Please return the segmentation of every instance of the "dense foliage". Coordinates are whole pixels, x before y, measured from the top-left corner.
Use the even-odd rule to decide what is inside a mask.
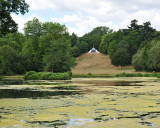
[[[129,25],[127,29],[122,29],[112,33],[106,34],[103,37],[99,46],[99,49],[101,53],[107,54],[110,56],[112,64],[113,64],[116,66],[122,66],[131,65],[133,55],[136,53],[137,53],[138,49],[143,48],[147,43],[148,42],[155,38],[159,36],[159,32],[152,28],[150,22],[143,23],[143,25],[138,25],[137,23],[139,22],[136,20],[132,20],[130,25]]]
[[[71,45],[69,33],[68,34],[67,29],[65,26],[58,23],[47,22],[43,23],[39,22],[39,21],[36,17],[32,20],[27,22],[25,25],[24,29],[25,33],[24,35],[20,33],[9,33],[5,35],[3,35],[0,39],[0,74],[6,75],[15,74],[22,74],[26,72],[27,71],[36,71],[63,72],[70,71],[71,67],[74,66],[74,59],[70,56],[71,50]]]
[[[1,0],[0,3],[0,36],[4,35],[8,33],[13,33],[17,32],[17,27],[18,29],[17,25],[13,19],[12,20],[11,13],[20,14],[18,13],[25,14],[27,12],[28,12],[29,5],[24,1],[26,0]]]
[[[25,35],[27,39],[24,45],[23,51],[31,61],[29,61],[28,65],[30,70],[38,71],[42,71],[42,69],[46,71],[55,72],[60,72],[69,71],[72,66],[74,65],[74,61],[72,57],[71,59],[70,53],[71,47],[69,34],[65,25],[61,25],[58,23],[54,23],[50,22],[42,23],[36,18],[35,17],[32,21],[28,21],[25,25],[24,32],[25,30]]]
[[[25,40],[25,38],[23,34],[19,33],[10,33],[6,35],[1,38],[0,39],[0,74],[6,75],[13,74],[13,73],[20,74],[24,73],[26,69],[25,68],[26,59],[23,53],[22,52],[23,43]]]
[[[113,32],[113,30],[108,28],[109,27],[103,26],[98,27],[94,28],[91,32],[87,33],[81,37],[77,37],[74,33],[71,35],[71,42],[72,46],[71,50],[72,56],[76,57],[81,55],[82,54],[88,52],[92,47],[96,47],[94,48],[99,49],[99,46],[102,38],[104,34],[108,34]]]
[[[59,73],[45,72],[40,72],[30,71],[28,72],[24,75],[24,79],[27,80],[67,80],[71,79],[71,72]]]
[[[141,49],[136,53],[133,57],[132,63],[135,69],[138,70],[145,71],[143,70],[148,71],[160,71],[160,39],[157,39],[153,40],[149,42]]]
[[[25,77],[29,74],[33,74],[32,78],[36,77],[44,79],[46,79],[42,77],[46,75],[51,79],[60,79],[66,77],[66,73],[62,75],[49,73],[47,72],[52,72],[57,73],[70,71],[75,64],[74,58],[72,57],[77,57],[84,53],[88,52],[93,46],[102,53],[110,56],[112,64],[119,66],[124,66],[132,64],[136,70],[156,71],[160,71],[160,40],[157,38],[160,37],[160,33],[151,27],[151,23],[146,21],[143,25],[139,25],[137,20],[132,20],[130,24],[126,29],[122,29],[114,32],[113,30],[105,26],[95,27],[91,32],[87,33],[81,37],[79,37],[74,33],[70,36],[65,25],[62,25],[58,23],[47,22],[43,23],[36,18],[32,20],[25,23],[24,34],[18,33],[17,30],[17,24],[12,20],[11,13],[21,14],[25,14],[28,10],[29,5],[23,0],[1,0],[0,13],[0,75],[22,74],[28,71],[33,71],[26,74]],[[36,73],[37,72],[44,72],[48,73]]]
[[[148,73],[144,74],[140,73],[132,73],[134,74],[130,73],[120,73],[122,74],[117,74],[116,77],[155,77],[160,78],[160,73]]]

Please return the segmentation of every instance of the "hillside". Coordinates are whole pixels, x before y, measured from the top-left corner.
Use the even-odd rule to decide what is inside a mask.
[[[76,62],[77,64],[74,69],[72,69],[73,74],[86,74],[90,73],[95,74],[115,74],[124,72],[124,70],[123,70],[119,67],[117,67],[111,64],[111,60],[110,60],[109,56],[99,53],[86,53],[80,56],[81,57],[76,58]]]

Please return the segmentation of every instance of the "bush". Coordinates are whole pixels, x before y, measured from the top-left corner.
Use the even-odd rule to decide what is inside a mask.
[[[69,76],[72,77],[72,72],[70,71],[68,71]]]
[[[0,80],[2,80],[4,78],[0,76]]]
[[[160,78],[160,74],[159,75],[158,73],[157,78]]]
[[[35,75],[33,74],[37,74],[36,73],[35,71],[31,71],[27,72],[24,76],[24,78],[25,80],[30,79]]]
[[[120,73],[122,74],[117,74],[116,77],[141,77],[144,76],[140,73],[130,74],[132,73]]]
[[[148,74],[150,73],[146,74],[143,74],[143,75],[140,73],[131,74],[127,73],[120,73],[122,74],[117,74],[116,77],[155,77],[160,78],[160,73],[152,73]]]
[[[87,74],[90,76],[92,76],[92,74],[90,73]]]
[[[71,79],[72,72],[71,74],[71,72],[59,73],[44,72],[40,72],[30,71],[31,72],[27,72],[24,76],[24,79],[27,80],[66,80]]]

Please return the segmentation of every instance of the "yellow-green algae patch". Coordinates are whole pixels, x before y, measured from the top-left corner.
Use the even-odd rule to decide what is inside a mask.
[[[0,99],[0,127],[48,127],[73,128],[77,127],[82,128],[104,128],[108,127],[121,128],[133,128],[160,127],[159,118],[160,120],[160,82],[155,78],[107,78],[95,79],[97,78],[84,79],[73,79],[72,83],[57,85],[18,85],[4,86],[0,87],[0,89],[24,89],[26,88],[33,89],[37,88],[38,91],[58,91],[53,87],[59,87],[68,86],[66,87],[75,86],[75,90],[68,90],[73,91],[84,92],[74,95],[56,96],[52,96],[49,98],[18,98],[6,98]],[[123,86],[118,85],[115,83],[124,81],[128,83]],[[141,82],[131,83],[129,82],[139,81]],[[68,91],[67,89],[62,91]]]

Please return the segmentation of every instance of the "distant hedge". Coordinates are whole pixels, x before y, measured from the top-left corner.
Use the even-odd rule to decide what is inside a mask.
[[[116,77],[155,77],[160,78],[160,73],[150,73],[146,74],[136,73],[133,74],[129,73],[120,73],[122,74],[117,74]]]
[[[24,79],[27,80],[67,80],[71,79],[72,73],[72,72],[59,73],[45,72],[40,72],[30,71],[28,72],[24,75]]]

